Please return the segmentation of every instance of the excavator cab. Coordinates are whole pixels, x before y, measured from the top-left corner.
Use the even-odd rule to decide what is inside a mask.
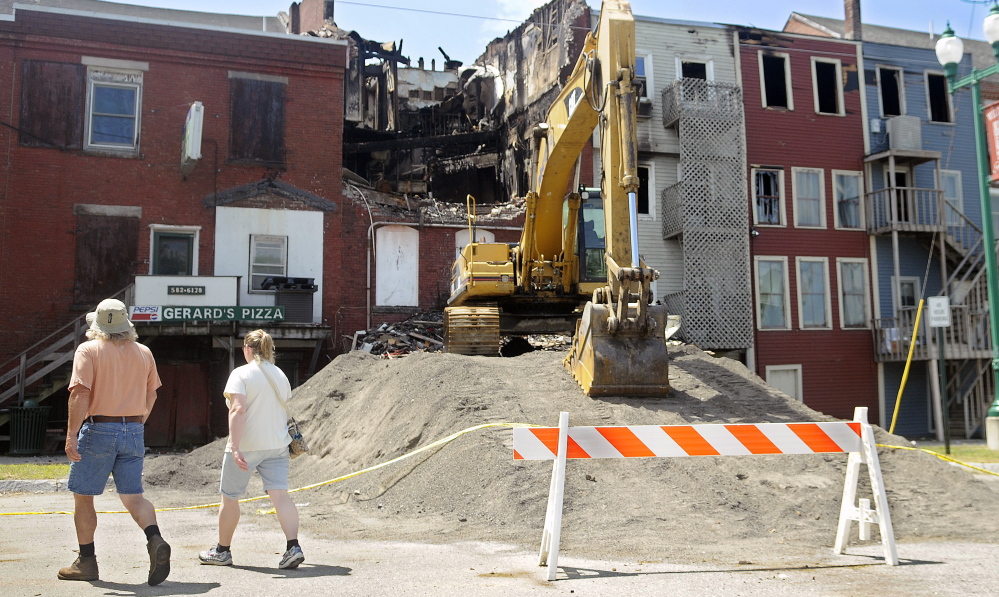
[[[583,188],[580,193],[581,199],[578,218],[577,247],[577,254],[580,262],[579,277],[579,283],[583,285],[590,283],[604,284],[607,278],[605,258],[606,242],[606,232],[602,200],[599,188]]]

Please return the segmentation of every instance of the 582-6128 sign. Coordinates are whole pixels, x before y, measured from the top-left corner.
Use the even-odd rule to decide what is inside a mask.
[[[160,322],[164,323],[192,321],[281,321],[285,319],[284,306],[132,306],[130,310],[130,316],[133,321]]]

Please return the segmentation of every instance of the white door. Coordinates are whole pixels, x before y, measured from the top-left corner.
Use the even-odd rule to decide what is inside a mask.
[[[801,365],[784,365],[782,366],[770,366],[766,367],[766,380],[769,385],[795,399],[802,402],[801,375]]]
[[[377,229],[376,250],[376,306],[418,306],[419,272],[419,232],[411,227],[393,225]]]

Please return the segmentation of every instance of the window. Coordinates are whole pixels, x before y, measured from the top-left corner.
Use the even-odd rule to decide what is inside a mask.
[[[869,327],[870,311],[867,288],[867,263],[865,259],[837,258],[839,290],[840,324],[841,329],[865,329]]]
[[[150,275],[197,275],[198,241],[200,227],[187,227],[151,225],[151,240]]]
[[[754,187],[754,223],[761,225],[784,225],[783,185],[783,169],[753,169]]]
[[[926,73],[926,81],[928,104],[928,115],[931,122],[944,123],[949,123],[953,122],[951,111],[950,95],[948,92],[946,77],[942,74]]]
[[[961,172],[954,170],[940,170],[940,187],[943,191],[946,208],[946,221],[948,226],[962,226],[965,220],[960,216],[963,212],[963,200]]]
[[[92,65],[88,70],[87,79],[86,149],[136,152],[138,147],[140,124],[139,120],[143,75],[141,71],[116,70]]]
[[[774,365],[765,367],[766,380],[767,384],[801,403],[803,401],[802,382],[802,366],[798,364],[793,365]]]
[[[651,74],[651,57],[640,53],[636,56],[635,75],[633,83],[636,87],[636,96],[639,98],[645,98],[649,97],[648,88],[650,84]]]
[[[441,87],[434,87],[433,93],[435,101],[443,101],[445,98],[445,88]]]
[[[801,329],[831,329],[831,322],[828,267],[828,258],[812,258],[796,257],[798,271],[797,280],[799,319],[799,325]]]
[[[861,172],[832,170],[835,207],[834,214],[834,224],[837,229],[862,229],[864,224],[862,219],[863,211],[861,201],[863,193],[863,176]]]
[[[787,257],[762,257],[758,256],[754,258],[756,264],[757,292],[757,318],[759,330],[785,330],[790,329],[789,318],[789,293],[787,281]]]
[[[903,82],[903,72],[900,68],[882,67],[877,67],[877,80],[879,91],[879,100],[882,118],[888,118],[905,114],[905,103]]]
[[[285,158],[285,90],[288,78],[229,71],[230,91],[230,159],[239,162],[262,163],[268,165],[283,165]]]
[[[433,91],[431,90],[422,90],[422,99],[426,101],[432,101],[433,99]]]
[[[419,99],[421,95],[421,91],[418,89],[413,88],[415,89],[410,89],[408,92],[408,97],[411,99]]]
[[[75,64],[25,60],[22,64],[22,82],[19,127],[19,145],[30,147],[52,147],[72,149],[80,149],[84,130],[81,108],[84,103],[84,66]]]
[[[647,217],[642,219],[654,219],[654,205],[653,200],[655,196],[654,170],[651,165],[644,164],[638,166],[639,188],[637,194],[637,215]]]
[[[278,276],[287,276],[288,237],[284,236],[262,235],[250,235],[250,262],[249,267],[251,291],[263,291],[262,284],[267,277]]]
[[[765,53],[761,50],[758,55],[761,83],[761,91],[763,107],[793,109],[793,98],[791,92],[791,82],[789,64],[789,55],[784,53]]]
[[[822,169],[799,168],[792,168],[795,227],[820,228],[826,227],[824,195],[824,173]]]
[[[682,60],[680,69],[679,70],[681,78],[687,78],[704,80],[708,80],[707,63],[699,61]]]
[[[895,283],[896,278],[892,275],[891,279],[892,283],[893,302],[896,312],[903,310],[914,310],[921,295],[921,286],[919,277],[903,277],[899,278],[897,290]]]
[[[812,57],[813,93],[816,114],[844,115],[841,64],[840,60]]]

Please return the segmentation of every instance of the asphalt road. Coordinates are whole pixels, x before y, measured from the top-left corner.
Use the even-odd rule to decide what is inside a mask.
[[[546,582],[547,568],[537,567],[537,554],[514,546],[489,542],[415,543],[344,540],[315,537],[304,530],[301,538],[307,561],[297,570],[283,571],[276,567],[284,542],[275,518],[247,504],[233,544],[234,567],[199,566],[196,554],[214,543],[215,510],[196,510],[159,513],[159,523],[173,549],[172,574],[161,586],[149,587],[145,582],[148,566],[143,535],[126,514],[101,514],[96,543],[101,580],[92,583],[59,581],[55,572],[75,559],[76,543],[70,514],[0,516],[0,596],[210,595],[258,597],[277,594],[306,596],[513,595],[542,594],[629,596],[665,592],[676,595],[811,596],[981,596],[999,594],[999,574],[995,544],[945,543],[899,544],[900,567],[884,565],[877,544],[849,550],[848,555],[836,556],[822,546],[792,562],[750,565],[712,563],[708,554],[704,563],[692,565],[584,559],[562,552],[557,581]],[[60,492],[0,494],[0,513],[71,510],[72,495]],[[116,495],[106,494],[98,498],[98,509],[120,510]],[[765,554],[746,554],[746,561],[766,561]]]

